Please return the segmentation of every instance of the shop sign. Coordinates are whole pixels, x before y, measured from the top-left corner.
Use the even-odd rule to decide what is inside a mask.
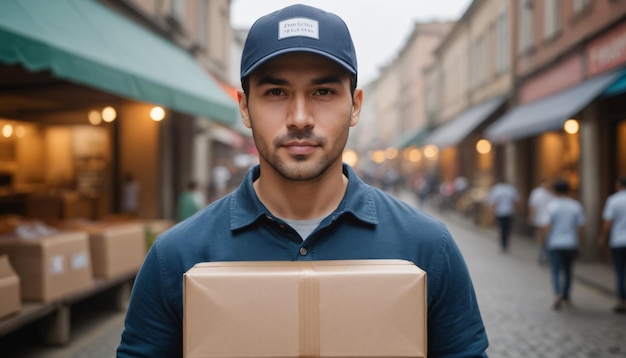
[[[589,44],[586,49],[587,76],[591,77],[606,71],[617,67],[626,63],[626,23],[612,30]]]
[[[524,82],[520,89],[519,104],[526,104],[541,99],[575,85],[582,81],[582,59],[580,55],[576,53],[560,63],[536,76],[535,76]]]

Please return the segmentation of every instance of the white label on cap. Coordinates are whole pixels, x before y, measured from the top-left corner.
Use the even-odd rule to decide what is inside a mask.
[[[279,22],[279,33],[278,40],[290,37],[302,36],[317,39],[319,39],[319,30],[318,21],[306,18],[293,18]]]

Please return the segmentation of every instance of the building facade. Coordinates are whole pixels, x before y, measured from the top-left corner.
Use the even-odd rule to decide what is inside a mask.
[[[624,163],[624,103],[623,85],[626,63],[626,30],[625,26],[626,4],[622,1],[599,1],[574,0],[570,1],[518,1],[512,8],[515,12],[513,30],[516,36],[515,61],[515,95],[511,109],[486,130],[488,137],[506,151],[508,160],[502,165],[525,196],[540,179],[566,178],[574,190],[572,194],[582,202],[587,215],[586,239],[582,254],[588,258],[597,258],[596,238],[601,220],[600,216],[604,200],[613,191],[615,179],[626,174]]]

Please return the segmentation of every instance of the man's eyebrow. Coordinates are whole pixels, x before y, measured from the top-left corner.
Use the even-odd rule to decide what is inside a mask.
[[[258,85],[264,85],[266,84],[282,86],[287,85],[290,83],[286,80],[275,77],[269,76],[264,76],[258,81]]]
[[[312,80],[311,83],[315,85],[326,84],[337,83],[341,83],[341,79],[338,77],[334,75],[330,75],[328,76]]]

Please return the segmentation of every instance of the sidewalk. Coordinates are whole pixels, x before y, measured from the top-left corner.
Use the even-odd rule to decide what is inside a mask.
[[[594,288],[605,294],[616,297],[614,272],[610,264],[598,261],[587,261],[579,260],[575,263],[574,270],[574,278],[579,282]],[[476,225],[467,218],[452,210],[441,212],[427,206],[420,209],[440,219],[445,222],[450,222],[473,231],[482,231],[485,237],[497,237],[496,227],[481,227]],[[520,257],[527,261],[531,264],[538,265],[538,256],[539,248],[537,243],[529,237],[513,234],[511,238],[511,244],[509,254]],[[417,207],[417,202],[413,193],[405,190],[400,192],[397,197],[409,204]]]

